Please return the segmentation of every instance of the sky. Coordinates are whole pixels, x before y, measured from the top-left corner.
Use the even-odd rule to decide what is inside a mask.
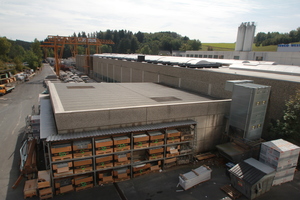
[[[87,33],[111,30],[127,30],[137,33],[138,31],[150,33],[165,31],[175,32],[183,36],[187,36],[191,39],[197,39],[204,43],[234,43],[236,40],[238,28],[242,22],[256,22],[256,33],[261,32],[274,32],[287,33],[300,27],[300,14],[299,10],[300,4],[299,0],[215,0],[93,0],[8,0],[0,0],[0,37],[6,37],[13,40],[35,41],[33,39],[44,40],[49,35],[71,36],[75,32],[76,34],[83,31]]]

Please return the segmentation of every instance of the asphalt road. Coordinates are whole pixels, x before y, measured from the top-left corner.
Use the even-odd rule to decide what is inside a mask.
[[[10,93],[0,97],[0,167],[0,199],[14,200],[23,198],[22,192],[23,188],[21,183],[14,191],[11,187],[17,179],[20,173],[18,169],[20,156],[17,152],[20,147],[23,136],[23,131],[25,127],[25,120],[26,116],[31,114],[33,104],[37,109],[38,101],[38,95],[44,90],[42,82],[44,77],[49,74],[53,74],[54,73],[49,65],[45,65],[41,71],[28,82],[18,84],[14,90]]]

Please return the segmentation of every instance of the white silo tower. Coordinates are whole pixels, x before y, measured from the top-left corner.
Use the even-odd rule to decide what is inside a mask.
[[[256,26],[254,22],[253,21],[250,25],[250,22],[248,22],[246,28],[246,30],[244,39],[243,50],[241,51],[250,51],[252,50],[253,40],[254,42],[254,37]]]
[[[246,29],[246,23],[243,23],[239,26],[238,31],[237,38],[235,47],[235,51],[242,51],[243,49],[245,35]]]

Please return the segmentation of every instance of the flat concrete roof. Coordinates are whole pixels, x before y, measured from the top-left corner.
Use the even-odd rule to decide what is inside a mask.
[[[282,74],[272,73],[272,71],[268,72],[257,71],[245,70],[233,69],[226,67],[222,67],[218,68],[205,68],[200,70],[207,71],[208,71],[220,73],[225,73],[230,74],[241,75],[245,76],[262,78],[267,79],[272,79],[282,81],[293,82],[300,83],[300,79],[299,76],[294,75]]]
[[[185,104],[194,102],[211,101],[214,99],[190,93],[158,84],[154,83],[75,83],[52,83],[49,87],[53,106],[56,113],[78,111],[105,110],[120,108],[132,108],[150,106],[164,105]]]

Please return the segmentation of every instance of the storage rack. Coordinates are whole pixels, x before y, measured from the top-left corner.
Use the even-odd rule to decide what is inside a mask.
[[[196,125],[189,125],[182,127],[176,127],[153,130],[161,132],[163,136],[162,142],[151,145],[149,133],[151,131],[134,132],[96,137],[70,140],[63,142],[48,142],[47,146],[49,158],[50,174],[52,182],[52,188],[55,194],[59,194],[62,190],[58,186],[64,179],[68,179],[68,191],[77,191],[99,185],[126,180],[151,172],[156,172],[161,169],[165,169],[176,165],[189,163],[192,159],[195,153],[196,139]],[[51,152],[56,143],[66,143],[71,145],[67,145],[66,150],[69,153],[61,152],[62,160],[54,159]],[[83,149],[83,157],[69,157],[73,153],[74,144],[81,144],[81,147],[85,147],[89,150]],[[57,170],[57,165],[65,162],[64,166],[67,173],[58,176],[54,168]],[[101,138],[106,142],[107,146],[101,147],[96,147],[96,141]],[[115,138],[123,139],[128,141],[127,146],[122,143],[114,143]],[[170,151],[174,146],[178,148],[176,153]],[[75,164],[78,170],[73,170],[73,173],[69,173]],[[149,144],[142,139],[145,135]],[[77,155],[80,150],[77,148],[76,151]],[[186,148],[181,150],[182,147],[190,147]],[[99,152],[100,148],[104,153]],[[86,152],[91,152],[91,154],[86,154]],[[90,161],[85,163],[86,160]],[[76,164],[81,162],[82,164]],[[110,142],[112,139],[113,143]]]

